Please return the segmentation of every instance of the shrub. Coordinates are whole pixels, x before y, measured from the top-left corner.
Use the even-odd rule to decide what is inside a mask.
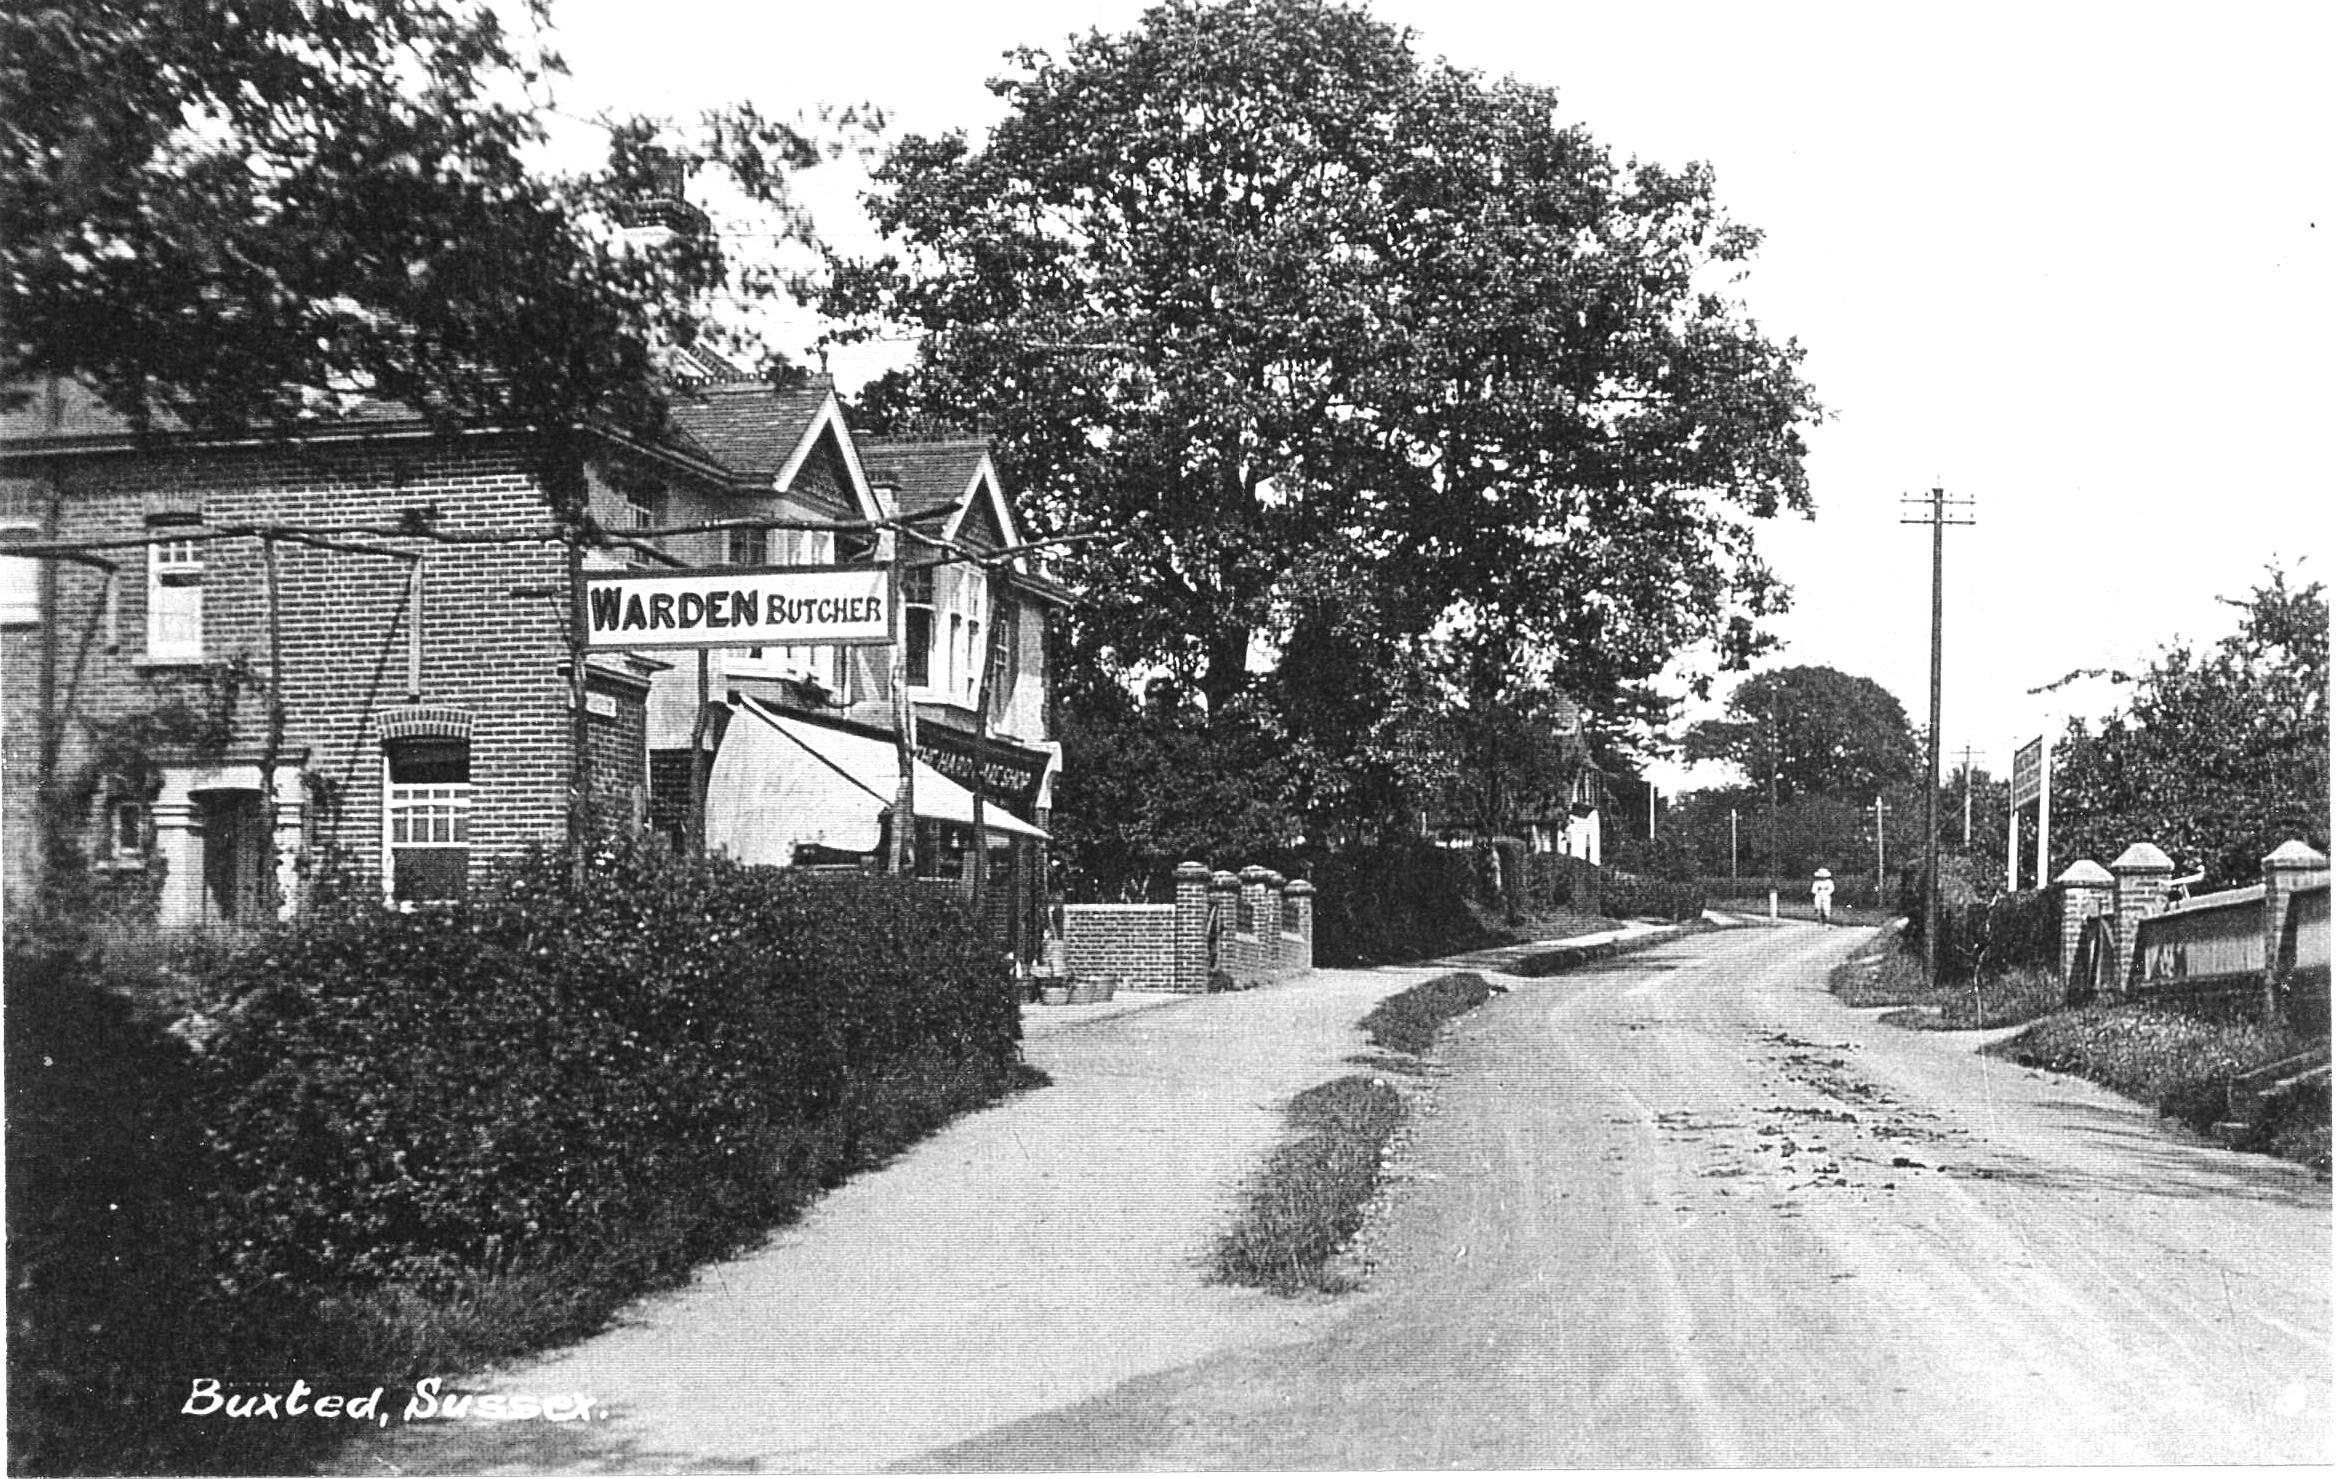
[[[1702,917],[1706,896],[1699,886],[1647,878],[1608,869],[1603,873],[1600,891],[1600,912],[1611,918],[1655,918],[1678,922]]]
[[[1329,965],[1383,963],[1439,956],[1479,944],[1485,936],[1469,905],[1472,870],[1463,864],[1470,854],[1416,839],[1350,847],[1335,852],[1314,871],[1316,964]]]
[[[239,958],[217,979],[219,1027],[207,1055],[207,1117],[224,1187],[220,1214],[242,1231],[234,1272],[242,1283],[281,1278],[325,1285],[443,1282],[462,1270],[562,1257],[671,1198],[689,1195],[714,1205],[708,1238],[687,1237],[687,1255],[772,1218],[791,1197],[903,1144],[962,1095],[1002,1086],[1016,1061],[1017,1003],[1006,967],[951,898],[891,880],[809,883],[781,871],[631,853],[604,860],[578,885],[551,855],[522,862],[465,909],[407,914],[365,909],[278,937]],[[911,1085],[931,1085],[943,1101],[914,1107]]]
[[[173,1421],[191,1373],[252,1380],[287,1371],[393,1385],[589,1334],[620,1304],[768,1227],[823,1186],[891,1154],[953,1114],[1025,1085],[1010,972],[955,899],[890,880],[813,884],[773,870],[626,854],[600,860],[582,885],[553,857],[523,862],[466,909],[405,915],[367,907],[262,935],[201,983],[199,1012],[166,1033],[141,1014],[160,978],[182,987],[183,954],[12,929],[7,963],[12,1466],[43,1471],[292,1472],[323,1428]]]

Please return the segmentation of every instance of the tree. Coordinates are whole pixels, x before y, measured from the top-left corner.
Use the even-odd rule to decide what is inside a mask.
[[[897,250],[835,272],[835,312],[924,331],[917,392],[929,411],[988,425],[1047,529],[1113,528],[1123,543],[1071,558],[1085,646],[1119,671],[1163,670],[1216,711],[1235,703],[1331,600],[1346,604],[1358,649],[1383,664],[1400,646],[1468,631],[1510,647],[1524,668],[1591,699],[1654,676],[1678,650],[1708,641],[1739,662],[1783,595],[1755,554],[1745,518],[1807,508],[1800,430],[1817,415],[1794,348],[1770,342],[1722,291],[1759,239],[1716,212],[1708,170],[1620,163],[1578,129],[1557,127],[1552,93],[1418,60],[1405,33],[1326,0],[1168,0],[1125,35],[1074,38],[1063,58],[1023,49],[995,88],[1010,113],[980,145],[958,134],[904,140],[881,167],[873,212]]]
[[[1741,683],[1730,700],[1727,717],[1694,725],[1685,742],[1690,759],[1724,759],[1738,766],[1766,796],[1774,781],[1781,794],[1833,797],[1857,803],[1871,802],[1876,795],[1917,783],[1921,766],[1918,742],[1899,700],[1875,682],[1822,666],[1797,666],[1759,674]]]
[[[2205,656],[2182,644],[2165,648],[2138,678],[2126,705],[2093,727],[2075,717],[2056,748],[2052,805],[2062,847],[2070,854],[2108,860],[2136,840],[2152,841],[2184,865],[2204,867],[2215,885],[2257,882],[2261,857],[2290,838],[2329,850],[2329,606],[2322,583],[2293,584],[2285,571],[2273,568],[2248,598],[2226,601],[2243,613],[2240,625]]]
[[[142,429],[162,413],[213,430],[333,416],[362,398],[397,401],[438,419],[561,428],[597,418],[642,432],[661,420],[656,359],[668,343],[709,329],[712,296],[772,293],[788,284],[771,261],[730,262],[708,234],[633,241],[620,229],[668,163],[717,167],[786,234],[813,242],[809,221],[789,205],[784,181],[822,155],[814,134],[740,108],[710,116],[691,145],[639,119],[614,125],[610,168],[591,176],[544,176],[527,163],[544,138],[537,98],[560,58],[508,36],[500,12],[544,24],[548,0],[528,0],[521,11],[485,0],[261,0],[233,7],[128,0],[108,5],[12,5],[0,12],[1,384],[17,391],[39,375],[79,376]]]

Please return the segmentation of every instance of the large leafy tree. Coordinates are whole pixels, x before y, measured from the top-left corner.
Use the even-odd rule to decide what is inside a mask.
[[[1063,56],[1023,50],[995,86],[1010,111],[981,143],[958,134],[903,140],[882,166],[874,209],[894,252],[841,270],[832,307],[848,318],[913,326],[925,334],[912,400],[930,413],[988,424],[1048,528],[1114,529],[1123,542],[1072,557],[1069,573],[1086,593],[1077,649],[1112,671],[1163,670],[1213,710],[1235,704],[1302,631],[1337,631],[1373,666],[1427,641],[1501,645],[1510,667],[1592,698],[1653,677],[1676,651],[1708,640],[1738,661],[1781,595],[1750,543],[1749,519],[1807,506],[1800,429],[1817,414],[1794,349],[1769,341],[1725,292],[1758,238],[1716,212],[1708,170],[1620,162],[1578,129],[1558,127],[1551,92],[1419,60],[1406,34],[1325,0],[1169,0],[1126,35],[1074,38]]]
[[[2066,854],[2108,860],[2134,841],[2152,841],[2183,863],[2204,867],[2215,884],[2245,884],[2260,878],[2259,860],[2280,843],[2295,838],[2329,851],[2329,604],[2322,583],[2297,584],[2279,569],[2245,598],[2228,601],[2243,613],[2239,627],[2203,654],[2181,644],[2164,649],[2136,679],[2126,704],[2094,726],[2075,718],[2057,747],[2052,805],[2059,869]]]
[[[1858,803],[1917,782],[1922,771],[1917,739],[1900,701],[1874,681],[1822,666],[1803,665],[1759,673],[1740,683],[1730,700],[1726,717],[1694,725],[1685,742],[1690,759],[1724,759],[1736,765],[1765,796],[1774,785],[1781,795],[1834,797]]]
[[[656,361],[665,344],[707,327],[712,297],[768,294],[787,284],[771,262],[729,263],[707,234],[651,242],[620,230],[666,160],[723,168],[739,200],[768,207],[775,231],[807,238],[810,226],[783,190],[789,174],[820,156],[816,134],[740,108],[712,116],[693,138],[669,138],[643,120],[615,124],[609,169],[578,177],[536,171],[545,87],[560,59],[502,27],[499,15],[522,16],[542,36],[547,0],[502,6],[487,0],[118,0],[104,4],[10,4],[0,14],[0,383],[18,391],[41,374],[80,377],[141,426],[163,411],[195,426],[247,425],[338,413],[358,397],[390,398],[449,421],[484,418],[559,428],[596,416],[641,430],[659,422]]]

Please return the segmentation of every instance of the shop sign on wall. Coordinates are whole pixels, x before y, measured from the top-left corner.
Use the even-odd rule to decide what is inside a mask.
[[[591,577],[587,583],[590,650],[811,645],[882,645],[890,641],[886,566],[726,568],[693,572],[636,572]]]

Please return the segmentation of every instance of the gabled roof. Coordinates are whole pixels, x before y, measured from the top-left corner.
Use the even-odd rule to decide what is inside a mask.
[[[863,447],[868,476],[877,481],[894,481],[899,489],[899,512],[909,518],[928,520],[943,515],[949,522],[985,478],[992,480],[989,441],[978,436],[940,440],[868,440]]]
[[[762,381],[726,381],[683,390],[671,405],[671,420],[695,445],[746,480],[769,486],[793,462],[835,393],[829,378],[813,377],[797,387],[778,387]]]

